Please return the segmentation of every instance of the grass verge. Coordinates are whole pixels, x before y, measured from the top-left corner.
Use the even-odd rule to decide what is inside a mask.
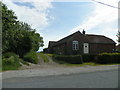
[[[49,58],[48,60],[47,56],[44,56],[46,55],[42,53],[38,53],[40,56],[44,61],[45,62],[49,62]]]
[[[97,64],[93,62],[85,62],[87,63],[79,64],[71,64],[65,63],[62,65],[69,66],[101,66],[114,65],[120,65],[120,64]]]
[[[27,62],[21,59],[20,58],[20,62],[25,65],[29,66],[30,64]]]

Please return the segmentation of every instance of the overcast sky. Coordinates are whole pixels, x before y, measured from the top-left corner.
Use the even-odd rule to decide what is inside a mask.
[[[85,29],[86,33],[89,34],[93,34],[104,35],[112,39],[116,42],[117,38],[116,35],[118,31],[118,9],[116,8],[110,7],[93,1],[89,2],[83,2],[83,0],[79,2],[70,2],[70,0],[68,0],[65,2],[60,2],[55,2],[52,0],[46,0],[50,2],[40,2],[40,0],[19,0],[19,3],[18,0],[3,0],[3,4],[4,2],[10,10],[11,8],[15,13],[20,21],[26,22],[32,26],[32,28],[36,29],[39,34],[43,37],[45,46],[42,48],[45,48],[48,46],[48,42],[51,41],[56,41],[70,34],[79,30],[82,32],[83,29]],[[96,0],[116,7],[118,7],[118,1],[120,0]],[[43,49],[41,48],[40,48],[41,51]]]

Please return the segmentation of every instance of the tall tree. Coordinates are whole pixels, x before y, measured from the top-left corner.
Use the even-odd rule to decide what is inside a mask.
[[[12,34],[13,28],[17,18],[14,14],[15,13],[11,10],[8,10],[6,6],[7,5],[2,4],[2,27],[3,25],[2,30],[2,45],[3,43],[2,48],[3,52],[4,52],[8,49],[9,45],[8,39],[9,41],[10,37],[10,36],[12,36]]]
[[[119,30],[117,35],[118,39],[118,43],[120,44],[120,32]]]
[[[32,27],[26,23],[21,22],[17,20],[17,17],[12,10],[7,10],[9,9],[5,6],[7,5],[2,4],[2,22],[3,26],[2,29],[3,27],[2,34],[2,40],[3,38],[2,42],[3,46],[2,44],[2,52],[4,53],[9,52],[13,52],[17,54],[21,57],[25,56],[23,55],[25,54],[31,50],[38,51],[36,50],[40,49],[38,48],[43,46],[43,38],[39,35],[41,34],[36,33],[34,29],[30,28]]]

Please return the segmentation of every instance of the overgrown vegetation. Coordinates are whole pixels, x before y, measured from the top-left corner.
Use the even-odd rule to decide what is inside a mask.
[[[27,54],[25,54],[23,59],[26,61],[36,64],[38,63],[38,58],[36,52],[32,51],[28,52]]]
[[[31,28],[31,26],[24,22],[19,21],[17,18],[17,17],[13,11],[8,9],[6,5],[1,2],[0,3],[2,7],[2,52],[3,56],[8,52],[12,52],[14,53],[20,58],[24,60],[29,61],[33,63],[37,63],[37,59],[35,58],[37,58],[35,52],[36,54],[36,50],[37,52],[40,46],[41,48],[43,45],[43,39],[38,32],[37,34],[36,31],[36,30]],[[20,65],[13,65],[13,68],[11,68],[9,64],[8,65],[8,61],[12,65],[13,62],[17,64],[19,60],[15,59],[15,56],[9,56],[9,58],[4,57],[2,58],[3,64],[3,70],[14,69],[14,67],[17,68],[19,67],[16,67]],[[7,68],[4,67],[8,66],[7,67]]]
[[[45,62],[49,62],[49,60],[45,54],[43,53],[38,53],[44,61]]]
[[[21,63],[28,66],[30,65],[28,62],[21,59],[20,58],[20,63]]]
[[[20,66],[20,60],[19,56],[14,53],[8,52],[9,53],[5,53],[2,57],[2,65],[3,65],[2,69],[3,71],[6,70],[17,70]]]

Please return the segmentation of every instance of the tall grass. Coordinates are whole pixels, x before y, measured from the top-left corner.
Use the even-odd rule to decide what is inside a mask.
[[[44,61],[45,62],[49,62],[49,60],[45,54],[43,53],[38,53],[40,56]]]
[[[8,52],[9,53],[5,53],[2,58],[2,71],[11,70],[17,70],[21,65],[20,64],[20,60],[19,56],[14,53]]]

